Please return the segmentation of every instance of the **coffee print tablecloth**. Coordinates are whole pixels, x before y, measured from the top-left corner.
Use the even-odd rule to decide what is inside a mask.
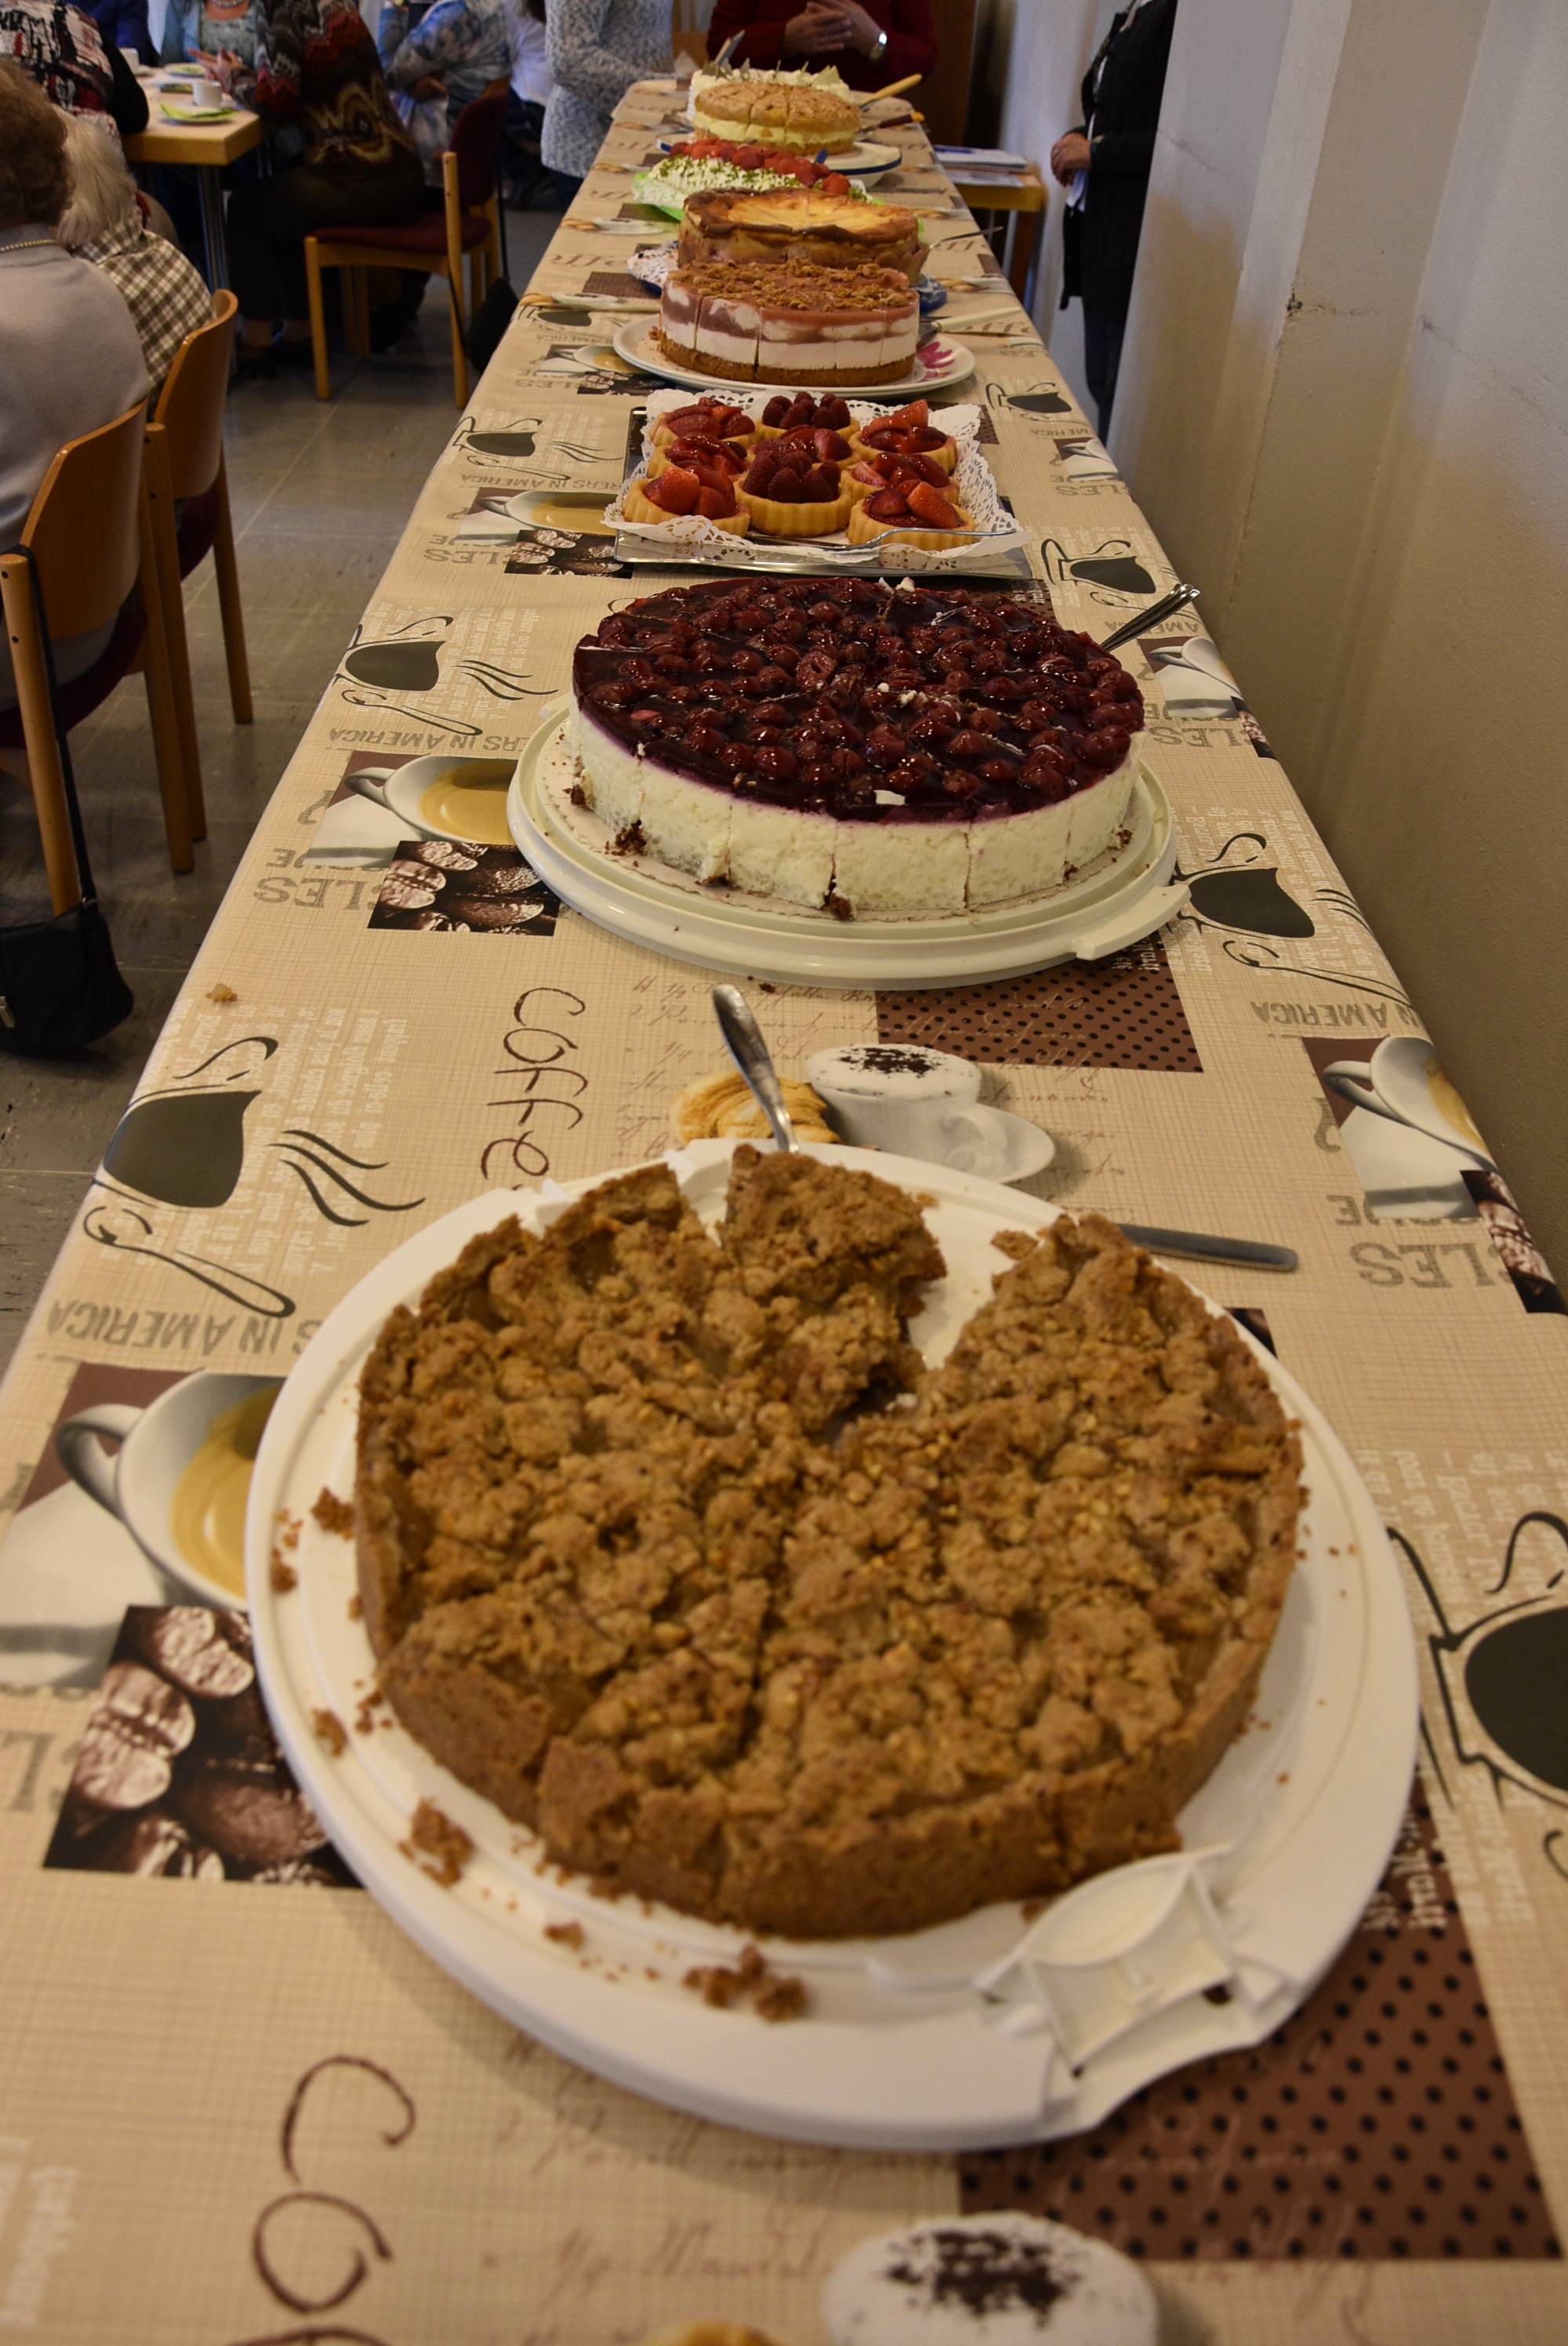
[[[947,992],[871,995],[743,982],[787,1074],[830,1043],[919,1040],[983,1061],[991,1096],[1057,1136],[1038,1194],[1137,1221],[1272,1239],[1300,1250],[1294,1276],[1206,1272],[1322,1405],[1365,1475],[1391,1533],[1420,1649],[1423,1734],[1410,1810],[1379,1894],[1328,1979],[1271,2043],[1165,2078],[1084,2137],[962,2159],[820,2149],[738,2134],[649,2104],[569,2066],[469,1999],[336,1871],[265,1752],[243,1628],[167,1611],[180,1596],[58,1462],[53,1430],[84,1410],[140,1410],[197,1372],[284,1375],[326,1312],[392,1244],[482,1189],[596,1173],[666,1148],[672,1095],[721,1064],[704,972],[617,942],[561,906],[512,850],[433,851],[348,785],[435,750],[512,759],[566,684],[572,644],[616,602],[668,581],[616,575],[608,542],[498,509],[524,490],[615,490],[640,382],[609,347],[622,315],[560,305],[624,270],[631,182],[671,101],[635,91],[459,427],[249,848],[36,1311],[0,1416],[0,2329],[96,2346],[348,2338],[392,2345],[630,2346],[672,2323],[723,2316],[821,2346],[820,2280],[855,2240],[915,2215],[1016,2206],[1053,2212],[1145,2259],[1161,2292],[1166,2341],[1550,2341],[1568,2334],[1557,2235],[1568,2208],[1568,1321],[1490,1165],[1357,1102],[1423,1028],[1196,617],[1126,648],[1150,708],[1149,759],[1176,809],[1189,908],[1157,935],[1105,963]],[[931,208],[934,270],[954,286],[942,328],[975,350],[989,455],[1060,618],[1103,636],[1172,584],[1171,568],[912,128],[898,187]],[[81,1770],[139,1770],[113,1857],[83,1859]]]

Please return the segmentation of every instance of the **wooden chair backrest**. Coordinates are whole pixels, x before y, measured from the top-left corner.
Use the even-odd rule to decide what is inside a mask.
[[[152,420],[166,429],[173,497],[182,499],[202,495],[214,484],[222,454],[222,428],[233,341],[232,323],[238,306],[234,292],[224,289],[213,297],[213,321],[185,338],[179,346],[167,377]]]
[[[135,584],[140,560],[141,481],[147,404],[143,402],[117,420],[62,447],[46,473],[21,532],[21,543],[32,550],[39,571],[50,634],[56,640],[87,632],[111,620]]]

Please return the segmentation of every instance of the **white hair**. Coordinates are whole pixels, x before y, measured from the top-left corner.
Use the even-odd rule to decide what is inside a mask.
[[[136,189],[122,152],[117,132],[107,117],[101,127],[95,117],[64,116],[66,162],[71,182],[70,200],[55,233],[62,245],[74,250],[91,243],[122,224],[137,211]]]

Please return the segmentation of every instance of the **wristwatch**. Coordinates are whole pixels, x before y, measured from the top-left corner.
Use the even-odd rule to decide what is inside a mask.
[[[877,39],[868,57],[868,64],[880,65],[886,54],[890,45],[890,36],[887,29],[879,30]]]

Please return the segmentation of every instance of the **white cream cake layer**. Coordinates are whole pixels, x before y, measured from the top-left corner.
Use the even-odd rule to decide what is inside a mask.
[[[1136,765],[1135,746],[1122,765],[1091,787],[1064,801],[1034,810],[976,821],[970,828],[969,905],[975,909],[1046,892],[1061,883],[1068,869],[1080,870],[1098,857],[1114,841],[1125,815]]]
[[[928,911],[936,913],[963,911],[969,860],[967,826],[962,823],[841,822],[834,874],[836,892],[846,900],[858,915]]]
[[[1055,804],[969,822],[841,821],[830,814],[777,806],[672,771],[652,752],[640,758],[575,703],[567,734],[582,765],[589,804],[614,832],[639,821],[650,854],[704,881],[728,877],[736,887],[814,908],[824,904],[830,886],[860,915],[960,913],[1047,893],[1111,848],[1125,820],[1137,764],[1140,733],[1122,766],[1088,789]]]
[[[729,844],[729,876],[734,886],[809,907],[820,907],[830,891],[843,827],[827,812],[793,810],[754,799],[737,798],[733,804]]]

